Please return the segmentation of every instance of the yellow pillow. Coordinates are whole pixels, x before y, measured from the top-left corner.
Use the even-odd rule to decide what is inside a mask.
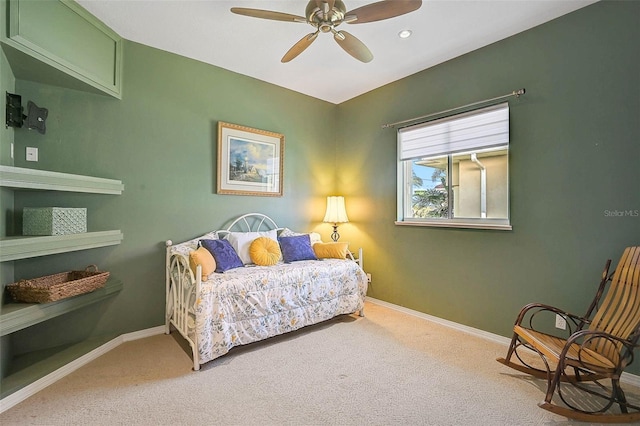
[[[330,258],[345,259],[347,255],[348,243],[337,242],[333,242],[325,243],[319,242],[312,245],[315,254],[317,258]]]
[[[195,276],[196,272],[197,265],[201,265],[202,269],[202,280],[206,280],[210,274],[214,272],[216,268],[216,264],[215,260],[210,252],[204,247],[201,247],[189,253],[189,260],[191,269]]]
[[[274,240],[268,237],[259,237],[252,242],[249,248],[249,254],[253,263],[260,266],[271,266],[276,264],[282,257],[281,251],[278,243]]]

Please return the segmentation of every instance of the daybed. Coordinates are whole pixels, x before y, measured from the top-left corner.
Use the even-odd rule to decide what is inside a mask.
[[[166,313],[165,332],[169,335],[172,325],[186,340],[192,348],[194,370],[199,370],[201,365],[225,354],[233,347],[258,341],[330,319],[338,315],[357,313],[363,316],[364,301],[368,284],[367,278],[362,268],[362,249],[356,260],[348,250],[340,251],[334,243],[321,243],[318,234],[298,234],[286,228],[279,228],[271,218],[261,214],[251,213],[237,218],[224,230],[214,231],[197,238],[175,245],[170,241],[166,241]],[[230,256],[238,255],[242,263],[223,272],[203,273],[203,263],[193,262],[194,257],[204,245],[217,261],[216,270],[226,266],[229,246],[234,247]],[[264,241],[272,251],[272,240],[279,242],[276,252],[283,255],[273,266],[253,265],[252,256],[266,254],[273,260],[258,263],[272,263],[277,259],[272,252],[254,251]],[[301,242],[303,254],[308,252],[307,243],[311,246],[314,254],[320,253],[316,260],[299,255],[297,244]],[[213,244],[225,247],[221,252],[211,248]],[[292,241],[296,244],[292,252]]]

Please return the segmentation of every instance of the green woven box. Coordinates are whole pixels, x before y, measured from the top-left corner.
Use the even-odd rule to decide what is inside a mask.
[[[23,235],[36,236],[46,236],[61,235],[83,233],[87,232],[86,208],[74,208],[47,207],[43,208],[23,208]]]

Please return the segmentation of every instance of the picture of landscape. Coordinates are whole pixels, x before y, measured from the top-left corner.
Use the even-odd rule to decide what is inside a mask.
[[[255,129],[241,125],[218,122],[218,152],[217,193],[222,194],[282,197],[283,180],[284,135],[264,130]]]
[[[274,172],[274,160],[277,156],[273,144],[264,143],[233,138],[229,138],[229,180],[254,183],[267,183],[270,177]]]

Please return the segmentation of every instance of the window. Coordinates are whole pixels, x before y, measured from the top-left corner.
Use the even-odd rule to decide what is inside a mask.
[[[477,110],[403,128],[398,131],[398,217],[397,224],[473,228],[511,229],[509,215],[508,155],[509,151],[509,113],[508,102]]]

